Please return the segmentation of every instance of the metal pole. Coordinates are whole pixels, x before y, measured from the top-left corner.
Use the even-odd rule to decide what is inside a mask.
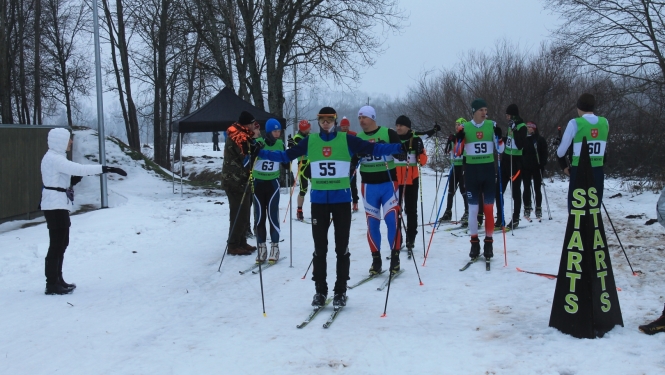
[[[294,97],[295,101],[294,108],[295,111],[294,116],[294,125],[292,129],[292,136],[295,137],[295,129],[298,122],[298,108],[297,85],[297,73],[295,65],[294,67]],[[290,221],[290,268],[293,268],[293,258],[292,253],[293,245],[292,238],[293,240],[292,229],[292,212],[293,204],[292,202],[293,196],[292,192],[290,195],[289,209]],[[289,162],[290,168],[290,176],[295,176],[292,172],[292,162],[293,161]],[[291,181],[291,186],[293,190],[294,188],[295,181]],[[299,168],[297,172],[299,174]]]
[[[183,173],[182,154],[183,153],[182,146],[182,133],[179,132],[179,137],[178,135],[180,147],[180,166],[179,164],[180,172],[180,188],[181,198],[183,195]]]
[[[104,121],[102,91],[101,64],[100,50],[99,33],[98,5],[96,0],[93,3],[94,42],[95,54],[96,93],[97,97],[98,136],[99,144],[99,159],[102,166],[106,166],[105,149],[105,142]],[[101,196],[101,208],[108,208],[108,197],[106,173],[100,174]]]

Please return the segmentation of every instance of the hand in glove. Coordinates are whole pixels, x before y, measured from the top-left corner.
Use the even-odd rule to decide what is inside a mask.
[[[288,134],[288,138],[287,142],[288,148],[291,148],[296,146],[296,142],[295,141],[290,134],[289,136]]]
[[[502,131],[500,127],[496,126],[494,128],[494,132],[495,136],[501,139],[502,137]]]
[[[252,141],[254,142],[250,144],[250,154],[254,155],[258,155],[259,151],[263,149],[264,145],[263,143],[255,141]]]
[[[120,168],[114,167],[103,166],[102,169],[102,173],[113,173],[118,174],[122,176],[127,176],[127,174],[124,170]]]
[[[407,154],[405,153],[401,153],[399,154],[394,154],[392,155],[394,159],[401,161],[405,161],[407,157]]]
[[[463,128],[457,132],[456,137],[458,141],[463,141],[465,138],[465,133],[463,129]]]
[[[424,151],[424,146],[423,142],[415,142],[415,147],[416,155],[421,155]]]

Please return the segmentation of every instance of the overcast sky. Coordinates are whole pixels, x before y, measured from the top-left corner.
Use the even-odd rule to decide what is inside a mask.
[[[479,50],[492,49],[496,41],[503,38],[518,43],[524,48],[537,49],[541,41],[548,40],[549,30],[556,28],[559,20],[543,8],[543,0],[400,0],[400,6],[408,17],[401,34],[388,36],[384,46],[386,50],[384,54],[377,58],[376,64],[364,72],[358,90],[370,93],[383,93],[393,97],[405,95],[409,88],[424,72],[453,66],[465,52],[474,49]]]

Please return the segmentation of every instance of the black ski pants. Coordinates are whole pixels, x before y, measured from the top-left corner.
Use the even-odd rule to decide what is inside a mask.
[[[251,197],[252,194],[248,186],[246,193],[236,187],[229,187],[231,186],[225,188],[225,189],[229,203],[229,219],[230,223],[229,227],[228,242],[229,248],[243,246],[247,244],[246,237],[250,224],[250,211],[252,198]]]
[[[315,283],[316,293],[327,295],[328,291],[327,278],[327,263],[326,258],[328,250],[328,230],[330,226],[332,216],[332,223],[334,226],[335,252],[337,257],[336,266],[336,271],[337,277],[334,288],[334,293],[346,293],[347,287],[347,280],[349,280],[350,258],[350,254],[348,248],[350,233],[351,219],[351,207],[350,203],[345,203],[323,204],[311,203],[312,227],[312,232],[314,243],[313,266],[313,279]]]
[[[418,232],[418,204],[419,182],[419,178],[415,178],[411,185],[399,185],[399,205],[404,208],[399,210],[401,218],[398,222],[398,232],[401,240],[402,221],[406,220],[406,243],[414,244],[415,238]],[[406,215],[406,219],[404,219],[404,215],[401,214],[403,211]]]
[[[499,180],[496,184],[496,197],[497,217],[501,219],[501,212],[504,212],[504,217],[507,217],[506,212],[503,211],[504,208],[501,201],[501,196],[505,191],[509,184],[511,187],[513,204],[513,220],[515,221],[519,220],[521,209],[522,199],[521,186],[522,182],[521,161],[521,156],[516,156],[505,154],[503,154],[501,160],[501,192],[499,189]],[[503,197],[504,203],[506,202],[506,197]]]
[[[531,183],[533,180],[533,188],[535,196],[535,207],[541,207],[542,201],[542,177],[540,169],[530,170],[532,169],[522,168],[522,176],[524,187],[523,198],[524,206],[533,208],[532,203]]]
[[[466,213],[468,210],[468,204],[464,180],[464,167],[461,165],[453,167],[453,174],[449,177],[448,194],[447,206],[446,211],[451,210],[453,205],[454,197],[458,187],[463,198],[464,204],[464,209]]]
[[[266,224],[268,220],[270,227],[270,235],[272,243],[279,243],[280,239],[280,229],[278,213],[279,213],[280,191],[280,187],[278,179],[270,180],[264,180],[256,179],[254,182],[254,222],[255,234],[257,239],[257,243],[265,243],[267,235]]]
[[[65,253],[69,243],[69,235],[71,223],[68,210],[58,209],[60,210],[43,210],[49,233],[49,246],[45,261],[46,265],[45,270],[46,282],[49,284],[57,283]]]

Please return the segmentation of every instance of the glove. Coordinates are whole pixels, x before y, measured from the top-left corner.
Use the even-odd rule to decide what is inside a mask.
[[[295,141],[290,134],[289,136],[288,134],[288,138],[287,142],[288,148],[291,148],[296,146],[296,142]]]
[[[113,173],[118,174],[122,176],[127,176],[127,174],[123,169],[115,167],[111,167],[103,166],[102,169],[102,173]]]
[[[405,153],[402,153],[398,154],[394,154],[392,155],[394,159],[396,159],[400,161],[405,161],[407,157],[407,154]]]
[[[494,132],[495,136],[501,139],[502,137],[502,131],[500,127],[496,126],[494,128]]]
[[[435,124],[433,128],[435,132],[438,131],[442,130],[441,129],[441,126],[436,123]]]
[[[415,148],[416,154],[417,155],[421,155],[424,151],[424,146],[422,142],[416,142]]]
[[[251,144],[250,145],[250,153],[253,155],[257,155],[264,146],[264,144],[260,142],[255,141]]]
[[[455,142],[455,135],[451,134],[450,134],[448,138],[448,142],[451,143],[451,142]]]
[[[375,143],[382,144],[386,144],[386,141],[384,140],[380,140]]]
[[[82,180],[82,176],[71,176],[70,181],[70,185],[73,186],[77,184]]]

